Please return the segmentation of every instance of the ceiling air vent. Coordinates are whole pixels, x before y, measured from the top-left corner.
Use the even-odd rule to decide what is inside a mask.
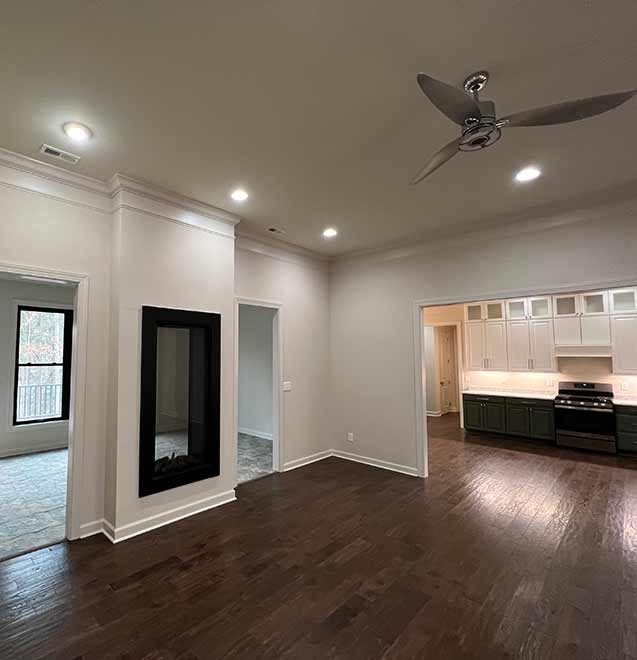
[[[39,152],[50,157],[58,159],[70,164],[75,165],[80,161],[80,156],[71,153],[58,148],[56,148],[46,144],[42,144]]]
[[[285,230],[282,229],[274,226],[271,226],[266,229],[269,233],[282,235],[286,234]]]

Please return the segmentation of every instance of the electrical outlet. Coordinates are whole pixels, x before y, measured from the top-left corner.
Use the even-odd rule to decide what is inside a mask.
[[[627,391],[629,390],[629,386],[628,383],[624,382],[623,381],[620,385],[620,389],[623,391]]]
[[[547,378],[546,381],[546,386],[549,387],[553,387],[554,385],[554,380],[551,378]]]
[[[292,391],[292,382],[290,381],[283,381],[283,390],[284,392],[288,392]]]
[[[354,433],[352,432],[348,432],[347,435],[347,441],[351,443],[355,442],[354,441]]]

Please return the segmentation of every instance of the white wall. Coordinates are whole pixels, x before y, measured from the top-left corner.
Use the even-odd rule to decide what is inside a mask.
[[[265,438],[272,438],[273,425],[273,321],[275,310],[270,308],[247,305],[239,305],[239,359],[238,382],[238,420],[239,432],[250,434]]]
[[[239,237],[236,244],[235,292],[237,296],[282,303],[281,318],[283,338],[283,378],[292,382],[292,391],[283,393],[282,448],[283,466],[291,467],[296,461],[331,448],[330,428],[328,419],[329,403],[328,377],[329,361],[329,286],[328,267],[326,263]]]
[[[83,525],[102,519],[103,511],[108,339],[110,243],[111,237],[111,200],[105,192],[93,192],[90,181],[78,180],[78,187],[71,188],[58,180],[54,169],[42,166],[42,175],[24,172],[22,163],[15,163],[2,152],[0,156],[0,264],[18,265],[88,276],[88,352],[87,357],[84,438],[84,452],[79,458],[83,477],[79,517]]]
[[[115,490],[107,494],[107,521],[110,533],[118,540],[234,497],[236,443],[233,436],[234,416],[234,366],[233,362],[234,320],[234,227],[191,212],[189,217],[197,220],[193,225],[174,220],[182,213],[168,201],[160,204],[144,195],[124,190],[115,197],[120,208],[115,219],[114,279],[121,283],[113,302],[116,307],[111,331],[115,339],[110,360],[116,364],[117,388],[110,400],[110,413],[116,421],[110,441],[116,447],[109,461],[108,483],[115,483]],[[141,312],[144,305],[217,313],[221,315],[221,472],[219,476],[141,498],[138,496],[141,333]]]
[[[552,291],[561,288],[637,281],[637,260],[634,253],[637,240],[637,207],[633,203],[593,210],[546,224],[547,228],[536,232],[526,224],[422,248],[421,252],[395,251],[335,263],[331,279],[331,357],[332,445],[367,456],[412,467],[417,465],[416,402],[414,359],[414,301],[426,299],[432,303],[491,298],[507,292],[525,293]],[[344,441],[347,430],[356,432],[354,447]]]
[[[72,305],[74,301],[74,288],[51,285],[34,284],[12,279],[0,279],[0,457],[64,447],[68,446],[68,422],[64,421],[16,426],[12,425],[14,393],[15,348],[17,321],[17,302],[34,304],[43,303],[51,304]]]

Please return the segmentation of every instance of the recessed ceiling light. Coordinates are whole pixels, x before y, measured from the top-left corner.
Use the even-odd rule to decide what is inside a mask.
[[[331,238],[337,236],[338,232],[335,228],[331,227],[327,227],[323,232],[323,236],[327,238]]]
[[[231,198],[235,201],[241,202],[246,200],[249,196],[247,192],[243,189],[239,188],[234,190],[231,194]]]
[[[537,167],[533,166],[529,166],[524,168],[517,172],[515,176],[515,180],[519,182],[528,182],[533,180],[537,178],[541,175],[541,171]]]
[[[91,129],[84,125],[76,122],[68,122],[63,125],[64,131],[68,137],[77,142],[84,142],[90,139],[93,135]]]

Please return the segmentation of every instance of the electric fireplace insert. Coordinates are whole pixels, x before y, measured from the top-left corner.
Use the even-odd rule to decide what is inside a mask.
[[[219,475],[220,471],[220,340],[221,316],[218,314],[143,306],[142,313],[139,492],[141,497]]]

